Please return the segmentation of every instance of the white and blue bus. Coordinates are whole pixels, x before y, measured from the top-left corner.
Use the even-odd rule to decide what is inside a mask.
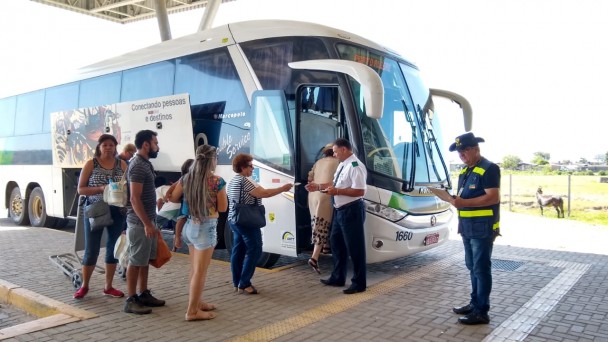
[[[310,218],[305,187],[309,171],[325,145],[340,137],[348,139],[368,169],[365,228],[368,263],[390,260],[436,247],[449,238],[448,225],[453,216],[450,206],[428,192],[426,186],[451,188],[449,172],[440,149],[448,144],[442,140],[436,96],[451,101],[463,117],[465,130],[471,126],[471,108],[466,99],[454,93],[426,88],[420,77],[418,68],[391,50],[354,34],[316,24],[275,20],[234,23],[165,42],[86,67],[74,78],[53,86],[0,99],[0,185],[3,192],[0,202],[5,214],[19,225],[57,227],[74,218],[77,210],[77,184],[80,168],[91,155],[98,136],[103,133],[113,133],[123,146],[142,128],[158,131],[161,153],[154,163],[157,171],[172,180],[177,179],[182,161],[193,155],[196,145],[207,143],[220,147],[217,172],[228,181],[232,178],[231,160],[238,152],[254,155],[255,177],[261,185],[270,186],[274,183],[302,183],[291,191],[265,200],[268,224],[263,230],[264,253],[259,265],[270,266],[281,255],[295,256],[312,248]],[[230,245],[231,232],[222,220],[218,226],[219,246]]]

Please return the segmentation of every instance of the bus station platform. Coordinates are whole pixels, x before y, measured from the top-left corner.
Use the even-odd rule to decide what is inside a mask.
[[[69,278],[49,260],[49,256],[74,251],[74,237],[71,231],[15,226],[9,219],[0,219],[0,340],[13,341],[332,341],[608,341],[608,227],[593,226],[564,219],[519,215],[503,211],[501,224],[503,236],[496,241],[493,256],[493,287],[489,325],[467,326],[459,324],[451,307],[467,304],[470,286],[460,237],[453,231],[450,240],[440,247],[411,256],[368,266],[368,290],[362,293],[345,296],[339,288],[325,286],[318,281],[328,276],[331,269],[331,256],[322,256],[319,261],[323,273],[320,277],[306,263],[306,256],[290,260],[273,269],[258,269],[252,280],[261,294],[250,295],[233,293],[229,263],[221,260],[211,261],[203,299],[218,306],[214,320],[188,322],[184,320],[188,296],[188,256],[176,253],[168,264],[159,269],[150,268],[149,285],[155,297],[166,300],[166,306],[154,309],[152,314],[139,316],[122,312],[125,299],[102,296],[103,275],[94,273],[88,295],[82,300],[72,299],[74,289]],[[113,286],[126,292],[126,283],[117,276]]]

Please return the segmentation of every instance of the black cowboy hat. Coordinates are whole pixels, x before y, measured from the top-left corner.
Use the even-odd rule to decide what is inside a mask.
[[[450,145],[449,149],[450,153],[456,150],[461,150],[465,148],[470,147],[478,146],[478,142],[485,142],[484,138],[479,137],[475,137],[473,133],[469,132],[461,135],[455,138],[455,142]]]

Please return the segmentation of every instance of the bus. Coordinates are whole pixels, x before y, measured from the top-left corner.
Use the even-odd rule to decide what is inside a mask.
[[[158,132],[160,155],[153,163],[157,172],[173,182],[178,178],[182,161],[193,156],[196,146],[206,143],[219,147],[217,172],[228,181],[233,177],[231,159],[240,152],[254,156],[255,178],[262,186],[272,187],[282,183],[300,183],[290,191],[264,200],[268,224],[263,230],[263,254],[258,265],[269,267],[275,263],[280,255],[294,256],[312,249],[310,217],[306,189],[307,175],[325,145],[340,137],[349,139],[357,156],[368,169],[367,190],[364,199],[367,212],[365,231],[367,263],[372,263],[395,259],[439,246],[449,238],[449,223],[454,218],[449,204],[432,195],[427,187],[452,188],[448,167],[441,151],[448,144],[442,140],[439,107],[447,106],[443,115],[462,115],[465,130],[471,130],[472,108],[465,98],[455,93],[426,87],[416,66],[392,50],[357,35],[322,25],[295,21],[261,20],[228,24],[164,42],[82,68],[76,76],[48,87],[0,99],[0,185],[4,193],[0,200],[4,215],[17,224],[38,227],[60,227],[76,217],[78,205],[77,183],[81,166],[91,157],[99,134],[112,133],[119,139],[119,148],[133,140],[136,132],[142,129],[152,129]],[[230,248],[232,240],[224,215],[218,224],[219,247]]]

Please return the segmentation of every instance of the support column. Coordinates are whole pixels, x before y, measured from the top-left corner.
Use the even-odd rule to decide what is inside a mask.
[[[160,35],[161,35],[161,41],[166,41],[172,39],[168,16],[166,5],[166,0],[155,0],[155,7],[156,15],[158,23]]]
[[[211,28],[212,24],[220,5],[221,0],[208,0],[206,5],[204,14],[198,29],[199,31],[203,31]]]

